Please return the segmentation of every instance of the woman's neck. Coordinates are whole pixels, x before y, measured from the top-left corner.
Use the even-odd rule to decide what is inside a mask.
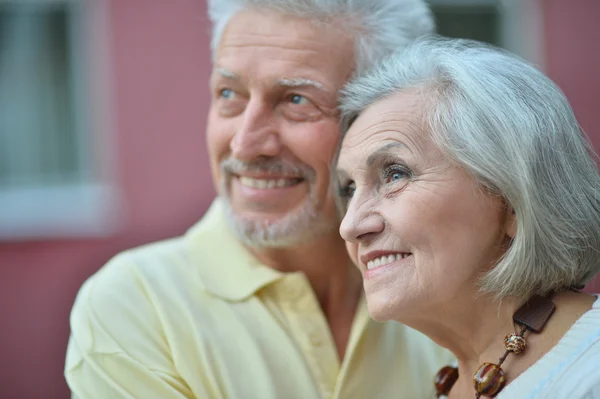
[[[454,298],[433,310],[419,312],[419,316],[400,321],[426,334],[437,343],[453,352],[458,361],[459,377],[450,394],[449,399],[474,397],[473,375],[484,362],[497,363],[506,350],[503,342],[506,335],[516,332],[517,328],[513,322],[513,315],[523,302],[513,298],[506,298],[499,303],[490,296],[482,295],[475,299],[472,293],[461,298]],[[509,354],[502,366],[509,384],[553,347],[580,316],[592,307],[595,298],[586,294],[567,291],[556,295],[553,299],[557,309],[550,319],[541,334],[526,332],[527,350],[521,354]],[[426,317],[420,316],[426,313]]]
[[[514,332],[513,315],[522,303],[515,298],[507,298],[499,303],[490,296],[486,295],[481,295],[474,300],[475,293],[461,298],[454,298],[439,306],[434,310],[424,312],[420,311],[420,315],[412,319],[402,321],[427,335],[438,344],[450,350],[456,357],[461,370],[465,369],[475,371],[483,361],[494,362],[503,354],[503,339],[509,333]]]

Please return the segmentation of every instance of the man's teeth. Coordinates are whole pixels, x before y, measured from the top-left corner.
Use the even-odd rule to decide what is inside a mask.
[[[244,176],[240,176],[239,180],[241,184],[247,187],[263,189],[278,188],[282,188],[291,186],[297,183],[299,179],[286,179],[282,178],[276,179],[258,179]]]
[[[385,255],[369,261],[367,263],[367,268],[370,269],[385,265],[404,258],[410,255],[409,253],[398,253],[400,254],[390,255]]]

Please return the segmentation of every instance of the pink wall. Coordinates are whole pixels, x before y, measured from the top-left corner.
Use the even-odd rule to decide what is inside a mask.
[[[146,242],[179,234],[200,217],[213,196],[205,153],[204,132],[207,104],[207,81],[209,73],[208,32],[204,2],[196,0],[172,0],[168,2],[150,2],[146,0],[112,1],[110,10],[114,75],[114,106],[117,124],[118,168],[128,210],[128,219],[123,231],[110,239],[32,242],[0,245],[0,313],[3,317],[0,332],[1,351],[0,396],[13,399],[68,399],[68,390],[62,376],[68,330],[68,314],[77,290],[83,281],[116,252]],[[547,38],[547,71],[561,86],[571,101],[582,125],[600,150],[600,119],[596,116],[597,101],[595,97],[600,88],[600,54],[596,51],[599,34],[594,24],[600,15],[600,3],[595,0],[546,0]],[[590,290],[600,293],[600,279]]]
[[[127,221],[121,233],[109,239],[8,243],[0,244],[0,313],[2,317],[0,332],[0,397],[14,399],[65,399],[70,396],[62,375],[68,333],[68,315],[77,290],[84,280],[114,254],[123,249],[161,238],[180,234],[203,214],[213,196],[204,141],[204,129],[208,102],[207,87],[210,65],[208,49],[209,26],[207,22],[204,2],[196,0],[177,0],[154,2],[143,0],[111,0],[110,5],[111,39],[114,82],[112,107],[116,113],[118,170],[127,208]]]
[[[561,88],[569,100],[583,129],[587,133],[598,152],[600,152],[600,116],[598,110],[599,103],[598,94],[600,90],[600,54],[599,50],[600,32],[597,22],[600,18],[600,0],[578,0],[574,1],[554,0],[544,0],[545,13],[546,57],[546,72]],[[586,288],[590,292],[600,293],[600,276]]]

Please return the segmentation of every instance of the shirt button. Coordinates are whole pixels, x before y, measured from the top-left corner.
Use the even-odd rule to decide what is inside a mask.
[[[316,333],[311,333],[309,336],[309,338],[311,345],[315,347],[319,347],[323,345],[323,340],[320,334]]]

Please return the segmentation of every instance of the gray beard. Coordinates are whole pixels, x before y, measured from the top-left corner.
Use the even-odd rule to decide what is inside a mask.
[[[276,220],[245,219],[238,216],[232,207],[229,197],[225,194],[221,196],[224,200],[227,222],[241,241],[252,248],[281,248],[309,242],[326,234],[337,228],[337,224],[318,211],[315,205],[315,200],[311,197],[299,208],[291,211],[283,217]],[[223,189],[221,193],[227,193]]]
[[[267,158],[262,158],[252,162],[245,162],[234,159],[227,159],[221,162],[220,166],[223,171],[223,175],[220,185],[220,194],[224,201],[228,223],[242,242],[251,247],[260,248],[278,248],[291,246],[312,241],[338,228],[337,220],[332,220],[324,215],[313,190],[312,185],[315,179],[314,172],[308,165],[298,164],[289,164],[277,159]],[[302,177],[309,185],[308,197],[301,206],[288,212],[285,216],[275,220],[241,218],[232,207],[229,190],[233,172],[239,172],[245,170],[255,170],[275,172]]]

